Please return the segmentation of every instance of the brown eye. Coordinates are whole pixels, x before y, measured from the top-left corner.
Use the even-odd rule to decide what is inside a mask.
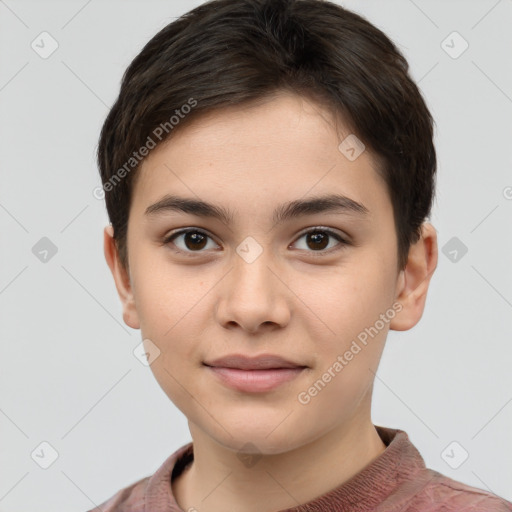
[[[321,228],[315,228],[303,233],[298,240],[305,239],[305,244],[298,249],[309,251],[307,252],[317,252],[322,254],[325,253],[330,255],[331,251],[325,249],[327,248],[331,249],[333,246],[330,242],[334,238],[338,243],[334,245],[334,251],[350,244],[338,234],[332,230]]]
[[[204,252],[203,249],[208,248],[208,241],[212,239],[208,234],[196,229],[188,229],[179,231],[171,235],[164,240],[164,244],[171,244],[176,246],[178,251],[189,253],[194,252]],[[175,240],[179,241],[176,244]],[[214,243],[215,246],[218,245]]]
[[[191,250],[203,249],[206,245],[207,237],[201,233],[195,232],[189,232],[184,234],[184,243],[187,248]]]
[[[306,234],[306,242],[309,248],[316,250],[318,249],[320,250],[324,249],[328,245],[329,239],[329,235],[325,233],[316,231],[318,232],[314,232]]]

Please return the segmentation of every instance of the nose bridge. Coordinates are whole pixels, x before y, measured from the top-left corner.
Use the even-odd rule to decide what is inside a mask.
[[[246,240],[236,248],[237,254],[233,254],[233,264],[232,269],[220,293],[220,299],[217,306],[218,321],[225,326],[235,323],[247,331],[256,332],[262,325],[273,324],[283,326],[289,321],[290,313],[285,296],[285,288],[279,279],[274,275],[276,266],[270,248],[264,246],[253,240]]]
[[[272,252],[270,248],[261,244],[252,237],[247,237],[236,249],[237,254],[234,260],[234,268],[232,274],[232,284],[237,290],[237,295],[242,298],[246,293],[252,296],[252,300],[260,300],[264,297],[271,297],[275,286],[275,277],[269,268],[272,267]]]

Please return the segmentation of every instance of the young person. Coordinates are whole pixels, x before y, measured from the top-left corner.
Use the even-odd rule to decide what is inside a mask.
[[[124,73],[120,94],[102,128],[97,157],[110,221],[104,232],[105,255],[122,303],[124,323],[141,332],[148,362],[160,386],[187,418],[192,440],[169,456],[154,474],[123,488],[99,507],[106,512],[220,511],[261,512],[292,511],[512,511],[512,504],[490,493],[453,480],[428,468],[404,431],[372,424],[371,403],[374,380],[389,329],[406,331],[418,323],[423,313],[430,280],[437,265],[437,238],[429,217],[435,186],[436,156],[433,141],[433,120],[400,52],[380,30],[358,15],[325,0],[215,0],[203,4],[166,26],[148,42]]]

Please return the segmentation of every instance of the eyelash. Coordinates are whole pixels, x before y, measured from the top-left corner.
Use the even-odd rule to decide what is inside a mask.
[[[336,247],[328,250],[312,251],[305,251],[311,253],[316,257],[321,257],[332,254],[332,253],[342,249],[350,243],[339,235],[338,233],[328,228],[317,226],[301,233],[298,237],[297,240],[308,234],[319,232],[324,233],[340,242]],[[163,244],[166,245],[173,242],[174,239],[182,235],[189,233],[198,233],[213,240],[213,239],[209,234],[202,230],[197,228],[186,228],[172,233],[163,239]],[[177,253],[184,254],[188,257],[195,257],[196,253],[206,252],[204,251],[185,251],[181,249],[172,248],[173,251]]]

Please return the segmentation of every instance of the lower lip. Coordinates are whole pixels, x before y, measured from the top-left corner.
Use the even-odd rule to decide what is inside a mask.
[[[219,367],[205,366],[222,380],[221,381],[230,387],[243,392],[264,392],[269,391],[295,378],[302,373],[305,368],[288,368],[260,370],[247,370]]]

